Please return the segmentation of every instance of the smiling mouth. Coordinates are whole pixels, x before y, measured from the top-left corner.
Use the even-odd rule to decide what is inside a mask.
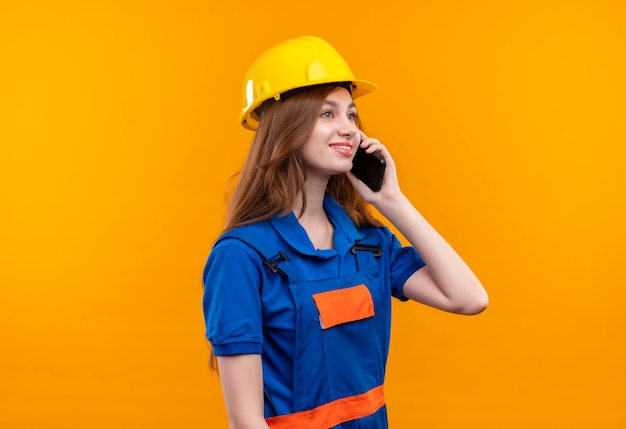
[[[346,142],[341,142],[343,143],[338,143],[330,144],[329,146],[336,151],[347,156],[351,156],[352,154],[352,146],[351,144]]]

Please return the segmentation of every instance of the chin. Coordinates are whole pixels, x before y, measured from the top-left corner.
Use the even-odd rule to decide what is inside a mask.
[[[341,175],[346,173],[350,171],[350,169],[343,169],[341,170],[340,170],[334,173],[333,176],[337,175]]]

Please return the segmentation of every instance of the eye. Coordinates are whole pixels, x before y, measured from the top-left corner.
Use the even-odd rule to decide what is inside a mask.
[[[331,111],[325,111],[321,113],[321,117],[326,118],[330,118],[334,117],[333,112]]]
[[[356,112],[350,112],[352,113],[348,113],[347,117],[352,121],[355,121],[357,119],[358,115]]]

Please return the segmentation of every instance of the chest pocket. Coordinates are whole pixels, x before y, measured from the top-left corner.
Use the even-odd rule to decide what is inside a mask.
[[[375,315],[373,299],[369,289],[363,284],[356,286],[325,292],[313,294],[313,299],[320,315],[320,324],[322,329],[328,329],[338,325],[368,318]]]

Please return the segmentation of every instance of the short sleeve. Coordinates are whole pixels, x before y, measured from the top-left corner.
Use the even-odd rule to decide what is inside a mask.
[[[215,247],[210,254],[203,272],[204,291],[203,296],[203,308],[207,338],[213,347],[215,355],[256,354],[262,353],[263,336],[261,298],[260,293],[262,278],[260,267],[260,259],[256,253],[237,240],[224,240]]]
[[[403,246],[396,236],[387,230],[390,243],[390,261],[391,289],[392,295],[402,301],[409,300],[402,294],[402,290],[405,283],[410,276],[421,268],[426,264],[416,250],[411,246]]]

